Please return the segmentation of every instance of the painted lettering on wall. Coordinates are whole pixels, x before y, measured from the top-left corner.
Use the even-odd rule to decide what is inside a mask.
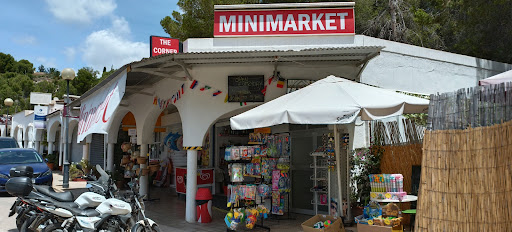
[[[355,34],[354,8],[327,8],[325,9],[287,9],[265,10],[223,10],[215,11],[214,20],[214,37],[239,36],[256,36],[286,35],[331,34]]]

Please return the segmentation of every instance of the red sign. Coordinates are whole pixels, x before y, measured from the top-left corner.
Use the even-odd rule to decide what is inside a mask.
[[[214,20],[214,37],[243,36],[264,36],[287,35],[351,34],[355,33],[354,8],[327,8],[325,9],[290,9],[268,10],[229,10],[215,11]]]
[[[206,185],[213,185],[214,183],[214,169],[198,169],[197,172],[197,186]],[[187,170],[184,166],[183,168],[176,167],[176,192],[185,194],[186,192],[186,186]]]
[[[170,53],[179,53],[180,51],[180,44],[179,39],[175,39],[171,38],[154,36],[150,36],[150,46],[151,52],[150,50],[151,57]]]

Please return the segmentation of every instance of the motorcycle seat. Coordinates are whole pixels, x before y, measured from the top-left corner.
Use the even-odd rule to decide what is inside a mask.
[[[70,192],[55,192],[53,188],[50,186],[48,186],[34,185],[34,187],[37,191],[50,197],[58,201],[65,202],[72,202],[74,201],[74,197],[72,193]]]
[[[59,202],[61,203],[55,203],[55,206],[62,208],[63,208],[69,211],[75,216],[79,216],[90,217],[98,216],[101,214],[93,208],[80,209],[76,205],[71,205],[68,203],[63,203]]]

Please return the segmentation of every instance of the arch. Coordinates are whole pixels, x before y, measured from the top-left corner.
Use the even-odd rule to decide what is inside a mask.
[[[171,104],[165,109],[161,109],[157,107],[154,107],[147,113],[143,123],[144,124],[137,127],[142,129],[142,137],[140,141],[138,138],[138,143],[147,144],[151,144],[154,140],[154,132],[165,132],[165,128],[155,128],[160,126],[161,124],[161,119],[165,110],[171,110],[179,113],[178,109],[175,105]]]
[[[68,126],[68,142],[73,143],[73,132],[78,125],[79,121],[76,119],[74,118],[70,120]]]
[[[35,134],[34,130],[35,130],[33,123],[29,123],[26,130],[25,131],[24,139],[26,142],[27,148],[34,148]]]
[[[19,145],[19,147],[24,147],[23,144],[23,134],[24,136],[23,126],[19,125],[14,128],[14,132],[12,136],[13,136]]]
[[[61,124],[59,120],[55,120],[51,125],[49,125],[47,132],[47,136],[48,142],[55,142],[56,140],[56,135],[57,131],[60,131],[60,128]]]
[[[117,141],[119,130],[121,126],[122,121],[126,114],[131,113],[127,108],[123,107],[118,107],[114,115],[111,119],[112,121],[108,130],[107,138],[107,142],[110,143],[116,143]]]

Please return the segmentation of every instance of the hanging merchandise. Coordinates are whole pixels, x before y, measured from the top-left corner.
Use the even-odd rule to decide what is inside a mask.
[[[230,164],[229,170],[230,170],[229,174],[231,178],[231,182],[243,182],[244,179],[243,174],[243,164],[237,163],[233,164]]]
[[[232,159],[232,155],[231,150],[232,152],[232,147],[228,147],[225,149],[225,153],[224,158],[226,161],[231,161]]]
[[[266,184],[262,184],[258,185],[257,189],[258,193],[260,196],[265,198],[270,196],[271,192],[271,187]]]

